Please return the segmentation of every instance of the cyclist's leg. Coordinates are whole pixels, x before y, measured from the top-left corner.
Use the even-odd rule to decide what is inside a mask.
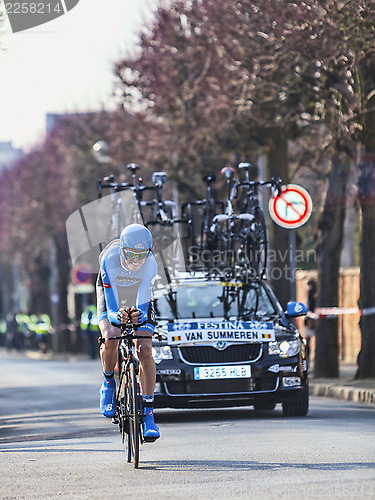
[[[156,376],[156,368],[154,360],[152,354],[152,339],[149,332],[145,330],[137,330],[137,335],[143,336],[147,338],[141,339],[137,339],[136,344],[137,352],[140,364],[139,377],[141,386],[142,394],[147,395],[151,395],[154,393]]]
[[[119,335],[119,329],[111,325],[107,317],[107,307],[105,299],[103,284],[99,273],[96,285],[97,305],[97,311],[99,323],[98,324],[102,338],[108,339]],[[113,371],[116,365],[117,359],[117,351],[118,341],[107,341],[101,345],[100,352],[101,361],[102,359],[103,371],[108,373]]]
[[[117,352],[118,340],[106,340],[106,342],[102,344],[100,350],[100,354],[104,371],[108,373],[112,372],[116,366],[117,360]],[[119,329],[111,324],[106,317],[99,322],[99,327],[101,334],[102,338],[109,339],[115,337],[119,335]]]
[[[116,385],[114,377],[114,370],[117,360],[117,351],[118,341],[108,340],[107,339],[118,336],[118,329],[111,325],[107,317],[107,310],[102,280],[98,277],[96,289],[97,295],[97,307],[99,323],[99,327],[102,338],[107,340],[101,346],[100,351],[100,355],[103,367],[104,376],[104,380],[100,390],[100,410],[103,415],[110,418],[115,416],[116,410]]]
[[[147,336],[147,338],[141,339],[137,339],[137,351],[140,364],[140,368],[139,372],[144,408],[142,425],[143,429],[143,437],[146,442],[152,442],[159,438],[160,434],[158,426],[155,424],[153,412],[154,402],[154,394],[156,374],[156,369],[154,360],[152,354],[152,339],[149,331],[140,329],[137,334]]]
[[[137,339],[136,344],[137,351],[139,362],[140,362],[139,377],[142,393],[144,395],[153,395],[154,393],[156,377],[156,368],[152,353],[152,336],[154,332],[155,322],[154,303],[151,299],[148,308],[147,322],[139,327],[139,328],[136,334],[146,338]]]
[[[110,418],[115,416],[116,410],[116,385],[114,377],[114,371],[117,361],[117,350],[118,340],[107,340],[101,345],[100,354],[103,366],[104,380],[100,390],[100,410],[103,415]],[[115,336],[118,336],[118,329],[114,327],[110,324],[109,320],[105,318],[99,322],[99,327],[103,338],[108,339]]]

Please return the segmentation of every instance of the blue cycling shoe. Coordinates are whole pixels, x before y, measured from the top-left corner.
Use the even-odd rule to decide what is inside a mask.
[[[151,407],[144,407],[144,414],[142,422],[142,427],[143,437],[146,442],[153,442],[160,437],[160,432],[158,426],[154,423],[153,408]]]
[[[115,417],[116,409],[116,383],[113,377],[109,379],[105,378],[101,387],[100,392],[100,410],[103,415],[109,418]]]

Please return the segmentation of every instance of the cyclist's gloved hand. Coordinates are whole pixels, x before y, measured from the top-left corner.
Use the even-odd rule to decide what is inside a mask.
[[[135,325],[139,324],[139,322],[140,310],[134,306],[131,308],[127,308],[129,309],[128,313],[130,316],[132,323]]]
[[[137,319],[138,323],[136,323],[140,326],[146,323],[148,318],[146,313],[142,311],[138,310],[138,311],[139,314]]]
[[[119,323],[125,323],[127,322],[127,318],[128,316],[125,310],[124,309],[120,309],[117,314],[117,319]]]
[[[138,324],[139,320],[138,319],[140,312],[135,306],[131,307],[127,307],[126,309],[122,308],[118,311],[117,318],[120,323],[124,324],[128,321],[129,315],[131,319],[131,320],[134,325]]]

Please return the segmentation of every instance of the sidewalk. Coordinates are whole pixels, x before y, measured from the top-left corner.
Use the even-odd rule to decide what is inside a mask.
[[[309,376],[310,395],[315,396],[320,396],[355,402],[362,402],[375,405],[375,378],[355,380],[354,377],[357,370],[357,366],[353,364],[340,364],[340,378],[326,379],[313,378],[313,367],[310,367],[310,378]]]

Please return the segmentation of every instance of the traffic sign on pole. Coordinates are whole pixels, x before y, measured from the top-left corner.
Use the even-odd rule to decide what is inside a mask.
[[[72,280],[74,284],[79,285],[85,285],[92,284],[93,276],[93,271],[91,265],[87,263],[79,263],[74,266],[72,270]]]
[[[310,217],[312,209],[312,201],[308,192],[301,186],[293,184],[290,184],[282,187],[280,196],[275,196],[269,200],[269,212],[272,219],[281,227],[289,229],[294,229],[303,225]]]

